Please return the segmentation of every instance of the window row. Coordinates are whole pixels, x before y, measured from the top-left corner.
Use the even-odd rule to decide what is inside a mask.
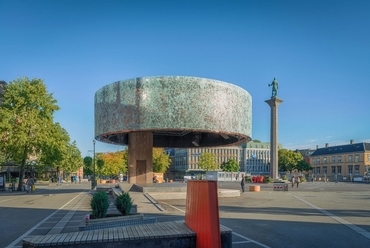
[[[312,173],[316,175],[320,175],[322,171],[322,174],[327,175],[328,173],[328,168],[327,166],[323,166],[321,172],[321,167],[313,167],[313,169]],[[354,172],[354,175],[359,175],[360,173],[360,166],[358,165],[348,165],[348,174],[351,174],[351,176]],[[342,175],[342,166],[331,166],[331,175]]]
[[[317,157],[319,158],[312,157],[311,159],[311,163],[314,164],[321,164],[321,160],[323,164],[327,164],[328,162],[328,157],[321,157],[323,158]],[[355,162],[359,162],[359,154],[355,154],[353,160],[353,155],[347,155],[347,161],[348,163]],[[331,163],[341,163],[342,161],[342,155],[337,155],[339,156],[331,156]],[[370,155],[368,155],[368,160],[370,163]]]

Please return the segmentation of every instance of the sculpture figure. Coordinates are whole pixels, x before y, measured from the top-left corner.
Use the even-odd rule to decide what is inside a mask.
[[[278,89],[278,82],[274,77],[274,79],[271,84],[268,84],[268,86],[272,86],[272,94],[271,98],[277,97]]]

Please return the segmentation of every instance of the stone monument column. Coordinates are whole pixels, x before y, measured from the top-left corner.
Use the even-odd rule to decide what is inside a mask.
[[[273,82],[268,86],[272,86],[272,95],[271,99],[264,101],[270,106],[271,110],[270,131],[270,174],[273,179],[276,180],[278,179],[278,107],[283,101],[284,100],[278,98],[277,96],[278,84],[277,80],[274,78]]]

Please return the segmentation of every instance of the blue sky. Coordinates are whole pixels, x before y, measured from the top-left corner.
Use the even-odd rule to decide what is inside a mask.
[[[253,112],[252,138],[269,142],[270,108],[265,102],[271,95],[271,87],[266,86],[276,77],[279,82],[278,96],[285,101],[279,106],[279,142],[289,149],[322,147],[327,143],[334,145],[346,143],[353,139],[357,142],[370,141],[370,115],[369,111],[370,73],[370,1],[318,0],[292,0],[270,1],[265,0],[235,1],[123,1],[84,1],[66,0],[62,1],[0,0],[0,80],[10,81],[23,76],[43,79],[50,93],[54,94],[61,108],[54,117],[68,132],[72,140],[76,140],[83,156],[89,155],[88,151],[93,149],[92,141],[94,136],[94,93],[103,86],[121,80],[144,76],[177,75],[211,78],[238,85],[252,94]],[[97,142],[95,151],[116,151],[122,147]]]

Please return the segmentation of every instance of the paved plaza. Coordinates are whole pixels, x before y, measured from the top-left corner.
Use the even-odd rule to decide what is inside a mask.
[[[220,223],[233,230],[233,247],[237,248],[242,247],[368,247],[370,240],[370,184],[354,183],[326,183],[312,182],[300,184],[298,189],[289,187],[289,191],[273,191],[272,184],[261,184],[261,192],[246,192],[239,197],[219,197]],[[38,187],[35,193],[29,194],[22,192],[0,192],[0,218],[2,222],[0,229],[1,247],[21,247],[21,241],[25,236],[52,233],[64,233],[78,230],[78,226],[82,219],[90,210],[88,197],[90,184],[65,184],[58,186],[52,184]],[[158,204],[154,204],[140,192],[129,192],[138,207],[138,212],[157,217],[158,222],[180,220],[184,219],[185,199],[167,200],[159,200]],[[219,183],[219,189],[239,189],[240,185],[236,182]],[[248,189],[248,183],[245,188]]]

